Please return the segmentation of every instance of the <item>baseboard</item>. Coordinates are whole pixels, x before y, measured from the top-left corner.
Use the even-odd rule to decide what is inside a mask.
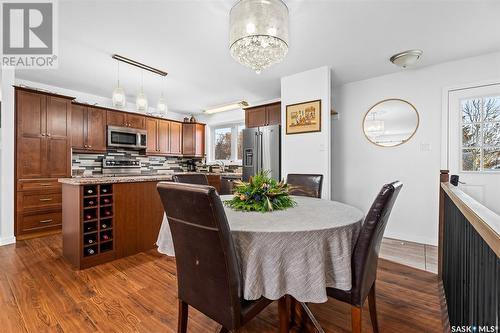
[[[16,238],[13,236],[12,237],[8,237],[0,238],[0,246],[8,245],[10,244],[14,244],[16,242]]]
[[[447,307],[447,303],[443,284],[441,278],[437,278],[439,279],[438,284],[438,295],[440,300],[441,310],[441,315],[443,326],[443,332],[446,333],[450,333],[451,331]]]

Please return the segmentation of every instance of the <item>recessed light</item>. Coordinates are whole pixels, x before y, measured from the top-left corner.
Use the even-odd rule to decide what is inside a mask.
[[[402,68],[407,68],[414,64],[419,60],[423,53],[423,51],[418,49],[412,49],[414,50],[409,50],[395,54],[395,55],[391,56],[390,61],[394,64]]]

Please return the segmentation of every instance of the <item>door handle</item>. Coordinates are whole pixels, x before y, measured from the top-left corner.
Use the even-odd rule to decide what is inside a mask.
[[[38,200],[43,201],[51,201],[54,199],[52,198],[41,198]]]
[[[40,223],[50,223],[54,221],[51,219],[47,219],[49,220],[42,220],[38,222]]]

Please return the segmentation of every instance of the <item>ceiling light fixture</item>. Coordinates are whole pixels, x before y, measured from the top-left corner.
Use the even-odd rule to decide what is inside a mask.
[[[120,108],[124,108],[126,105],[126,97],[124,89],[120,86],[120,64],[121,63],[117,62],[118,67],[117,72],[117,86],[114,90],[112,94],[112,105],[115,107]]]
[[[418,49],[414,49],[398,53],[390,57],[390,61],[394,64],[404,69],[405,69],[409,67],[416,63],[421,57],[423,53],[423,51]]]
[[[229,33],[230,37],[230,51],[231,55],[235,60],[244,65],[253,69],[258,74],[264,69],[283,60],[288,52],[289,14],[286,4],[280,0],[241,0],[232,7],[230,14],[230,29]]]
[[[205,110],[204,109],[204,113],[210,114],[227,111],[245,108],[249,106],[249,103],[245,101],[238,101],[240,102],[236,102],[223,105],[209,108]]]
[[[157,112],[163,114],[161,115],[166,115],[168,111],[168,108],[166,100],[164,97],[164,93],[163,89],[162,89],[160,97],[157,103]]]

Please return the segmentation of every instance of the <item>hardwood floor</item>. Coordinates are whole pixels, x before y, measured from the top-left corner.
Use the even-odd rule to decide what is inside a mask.
[[[437,274],[437,262],[438,248],[435,246],[424,244],[389,238],[383,238],[380,253],[380,258],[386,259],[391,261]]]
[[[0,332],[170,332],[176,332],[177,312],[175,262],[153,250],[81,271],[73,271],[61,256],[61,235],[56,235],[43,238],[21,241],[14,245],[0,247]],[[380,259],[377,284],[377,305],[381,332],[442,332],[437,280],[436,275]],[[326,332],[350,332],[350,306],[330,299],[326,304],[312,304],[311,309]],[[245,327],[241,332],[278,332],[277,302],[275,302]],[[214,332],[217,327],[215,323],[200,313],[190,308],[188,332]],[[362,323],[364,332],[372,332],[366,303]]]

